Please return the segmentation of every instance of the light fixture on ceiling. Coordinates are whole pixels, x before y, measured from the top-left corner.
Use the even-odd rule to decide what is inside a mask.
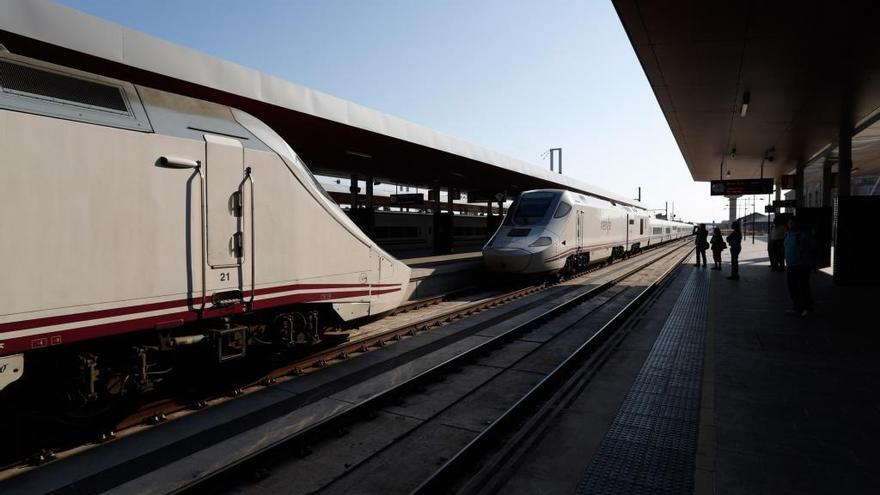
[[[731,171],[729,170],[728,170],[726,175],[729,176],[731,175]]]
[[[729,155],[731,159],[734,159],[736,155],[736,149],[734,146],[731,150]]]
[[[359,157],[364,158],[372,158],[372,155],[366,153],[349,150],[346,150],[345,153],[350,155]]]
[[[741,108],[740,113],[741,117],[746,117],[750,101],[750,92],[746,91],[743,95]]]

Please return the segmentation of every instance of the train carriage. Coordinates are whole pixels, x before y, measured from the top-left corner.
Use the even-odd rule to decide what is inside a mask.
[[[643,248],[683,237],[691,234],[692,226],[679,222],[674,222],[651,217],[645,210],[566,190],[544,189],[523,192],[512,204],[501,226],[482,250],[487,267],[494,271],[527,274],[580,270],[592,263],[618,258],[637,252]]]
[[[319,341],[324,329],[391,310],[401,304],[411,270],[376,245],[330,199],[291,148],[272,129],[254,117],[236,109],[5,53],[0,56],[0,148],[3,158],[0,255],[9,262],[0,283],[0,391],[19,380],[34,388],[74,383],[62,394],[81,404],[132,391],[117,386],[150,389],[165,356],[182,347],[199,347],[219,363],[248,356],[252,347],[266,345],[282,350]]]

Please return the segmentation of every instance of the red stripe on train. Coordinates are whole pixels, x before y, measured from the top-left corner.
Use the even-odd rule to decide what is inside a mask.
[[[175,327],[187,322],[199,319],[199,311],[187,310],[179,312],[150,317],[138,318],[117,322],[89,326],[57,332],[50,331],[40,334],[6,340],[0,355],[12,354],[51,346],[116,335],[159,328]],[[298,294],[257,301],[254,301],[254,309],[264,309],[297,303],[326,301],[331,302],[345,298],[385,294],[401,291],[400,287],[373,291],[368,290]],[[204,311],[206,317],[216,317],[243,311],[245,305],[235,304],[224,308],[210,308]],[[384,284],[388,286],[400,284]]]
[[[175,300],[114,308],[31,319],[5,323],[0,324],[0,333],[5,332],[91,320],[175,308],[189,305],[190,299],[179,299]],[[344,288],[362,288],[371,287],[367,284],[296,284],[292,285],[264,288],[258,289],[254,291],[257,296],[261,295],[294,290],[335,289]],[[373,287],[398,287],[402,284],[374,284]],[[251,291],[245,291],[244,297],[248,299],[251,295]],[[199,298],[194,298],[193,301],[198,302]]]

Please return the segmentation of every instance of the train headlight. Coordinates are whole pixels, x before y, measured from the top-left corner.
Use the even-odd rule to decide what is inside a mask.
[[[552,240],[550,237],[542,236],[544,237],[539,237],[539,238],[529,245],[529,247],[541,247],[548,246],[552,244]]]

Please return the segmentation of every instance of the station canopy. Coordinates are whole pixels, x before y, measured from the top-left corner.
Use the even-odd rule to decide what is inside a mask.
[[[880,175],[880,127],[877,123],[880,104],[880,47],[875,36],[880,8],[877,2],[736,0],[718,1],[612,0],[694,180],[759,178],[763,158],[773,155],[774,161],[764,161],[764,177],[776,178],[793,172],[798,166],[835,158],[840,126],[853,134],[853,175]]]
[[[536,166],[448,136],[420,125],[169,42],[45,0],[4,0],[0,5],[0,41],[10,52],[155,88],[229,105],[253,114],[274,128],[316,173],[335,176],[359,175],[361,179],[371,176],[376,180],[428,187],[452,187],[467,191],[487,189],[511,195],[524,190],[540,188],[564,188],[639,207],[636,201]]]

